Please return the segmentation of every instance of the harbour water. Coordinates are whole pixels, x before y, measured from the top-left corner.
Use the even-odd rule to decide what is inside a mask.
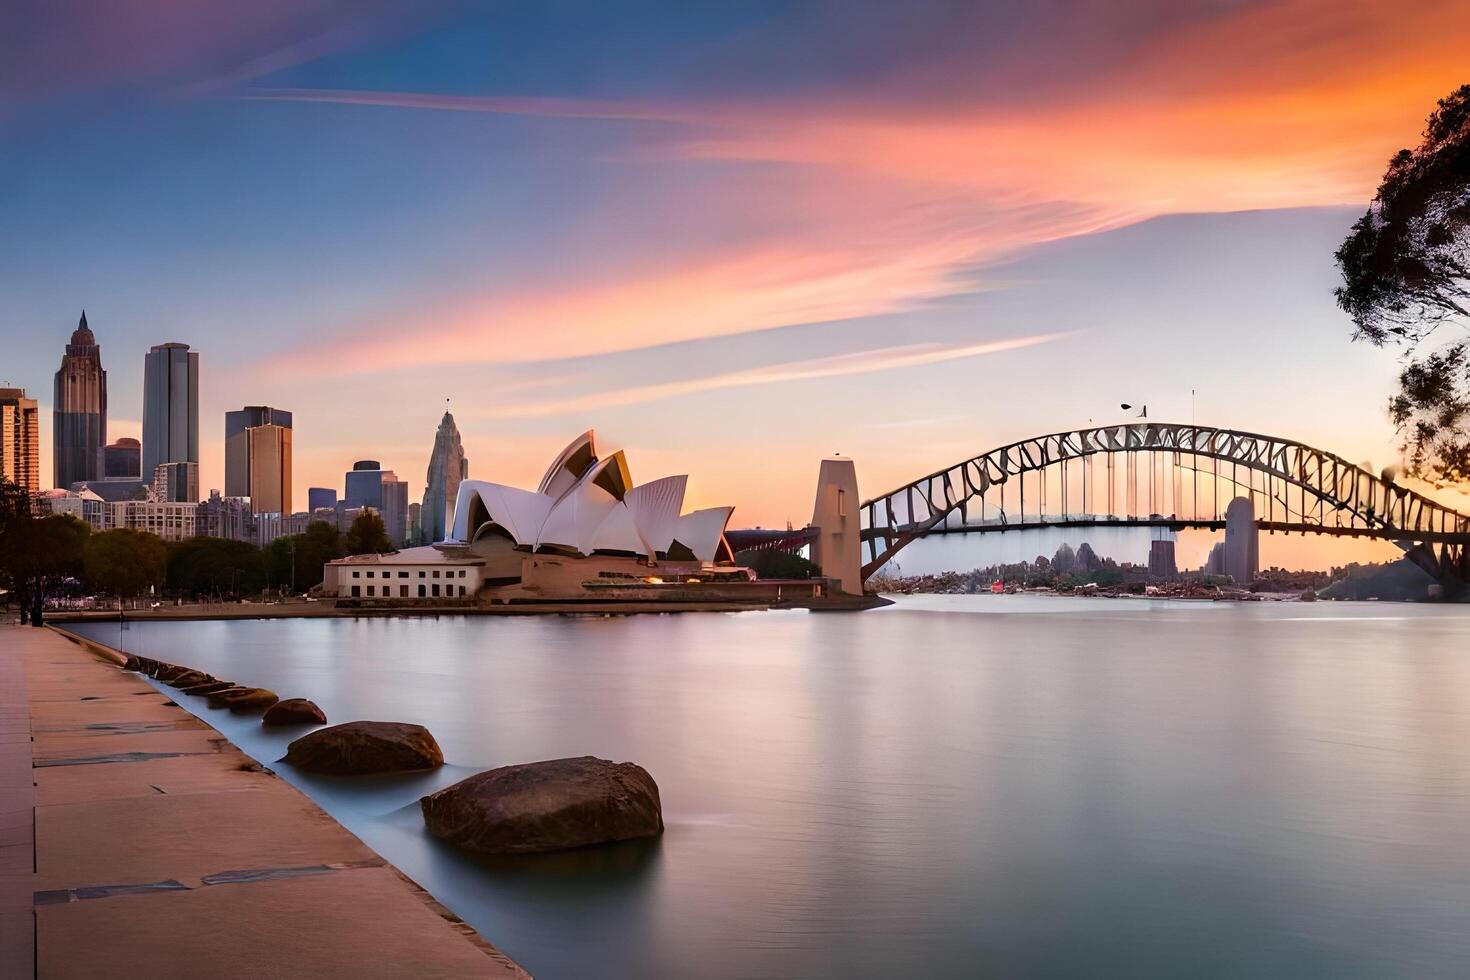
[[[277,770],[538,977],[960,977],[983,976],[1462,977],[1470,954],[1470,607],[1331,603],[1203,604],[1014,596],[906,597],[892,608],[858,614],[755,613],[603,618],[412,618],[91,624],[80,631],[135,652],[318,702],[334,722],[361,718],[421,722],[434,732],[450,764],[434,775],[351,781]],[[426,837],[415,802],[424,793],[491,766],[581,754],[642,763],[660,784],[668,829],[662,840],[511,860],[472,860]],[[290,737],[180,696],[248,753],[272,766]]]

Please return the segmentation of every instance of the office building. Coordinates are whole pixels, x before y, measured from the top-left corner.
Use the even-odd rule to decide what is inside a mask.
[[[401,547],[407,539],[408,497],[408,485],[391,470],[384,470],[377,460],[360,460],[345,476],[345,490],[344,511],[372,507],[381,515],[389,540],[397,547]],[[347,518],[347,527],[352,519]]]
[[[1151,541],[1148,563],[1149,577],[1164,580],[1173,580],[1178,578],[1174,540],[1156,539]]]
[[[103,471],[100,475],[105,478],[141,479],[141,443],[137,439],[123,437],[107,445],[103,451]],[[71,486],[68,482],[60,486]]]
[[[240,410],[227,412],[225,416],[225,496],[251,497],[256,512],[290,512],[289,497],[292,413],[268,406],[248,406]],[[268,426],[285,431],[256,440],[252,438],[251,430]],[[257,474],[251,460],[257,451],[265,454],[261,461],[264,472],[259,486],[255,485]],[[254,503],[258,494],[269,498],[263,503]],[[280,489],[283,481],[287,488],[284,503]]]
[[[421,542],[431,543],[443,540],[454,523],[453,510],[460,482],[468,476],[468,461],[464,454],[461,438],[452,415],[446,410],[438,427],[426,477],[426,489],[421,511]]]
[[[161,464],[155,468],[153,481],[146,498],[154,501],[196,504],[200,501],[199,466],[197,462],[174,462]]]
[[[15,484],[33,494],[40,490],[38,409],[36,400],[25,397],[25,390],[21,388],[0,388],[0,477]]]
[[[1259,567],[1259,529],[1254,520],[1254,510],[1252,500],[1246,497],[1237,497],[1227,506],[1224,548],[1224,571],[1241,587],[1249,586],[1255,580]]]
[[[197,533],[201,535],[239,541],[254,542],[256,535],[254,515],[251,510],[251,501],[247,498],[222,495],[218,489],[210,491],[208,499],[198,504]]]
[[[187,344],[168,343],[152,347],[145,357],[142,454],[142,477],[151,481],[160,463],[199,462],[198,396],[199,366],[198,353],[190,350]]]
[[[65,488],[76,482],[103,477],[103,451],[107,436],[107,390],[106,373],[101,364],[100,351],[83,310],[77,327],[66,346],[61,365],[54,378],[53,437],[54,487]]]
[[[308,491],[308,510],[315,514],[318,510],[329,509],[335,510],[338,500],[338,495],[336,490],[332,488],[310,487]]]
[[[129,500],[106,504],[104,529],[129,528],[154,534],[167,541],[181,541],[197,535],[199,507],[198,503],[158,500],[133,501]]]
[[[248,457],[248,486],[253,512],[258,513],[292,514],[292,429],[272,424],[252,426],[246,430]]]

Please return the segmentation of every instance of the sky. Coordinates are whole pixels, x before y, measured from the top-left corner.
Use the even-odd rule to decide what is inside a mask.
[[[1025,436],[1120,420],[1119,403],[1147,403],[1150,417],[1273,433],[1383,467],[1398,458],[1385,407],[1398,368],[1392,354],[1349,342],[1350,325],[1332,302],[1333,253],[1399,147],[1415,144],[1433,102],[1470,78],[1470,0],[1407,4],[1317,0],[1066,2],[493,2],[459,3],[23,0],[0,13],[0,374],[42,401],[43,473],[50,473],[51,378],[83,306],[109,371],[110,436],[139,435],[143,354],[153,343],[184,341],[201,353],[201,487],[222,486],[224,412],[266,403],[295,413],[295,489],[339,487],[354,459],[380,459],[420,496],[435,429],[448,398],[476,478],[532,485],[559,447],[588,427],[629,454],[635,481],[689,472],[691,506],[735,504],[734,527],[806,522],[820,457],[835,452],[855,458],[864,497]],[[1391,545],[1265,538],[1262,562],[1299,566],[1394,555]]]

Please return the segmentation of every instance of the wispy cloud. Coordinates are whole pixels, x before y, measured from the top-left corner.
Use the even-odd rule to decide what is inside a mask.
[[[540,402],[522,402],[470,413],[471,417],[487,419],[510,419],[548,417],[596,412],[612,408],[717,390],[864,374],[996,354],[1054,342],[1076,332],[1066,332],[1025,336],[975,344],[912,344],[730,371],[692,379],[623,388]]]

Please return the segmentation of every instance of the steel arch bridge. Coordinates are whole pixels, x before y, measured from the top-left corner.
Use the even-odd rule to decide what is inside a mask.
[[[865,581],[915,539],[939,534],[990,533],[1050,527],[1122,526],[1223,529],[1223,508],[1236,496],[1248,495],[1255,506],[1256,523],[1263,531],[1377,538],[1397,542],[1418,565],[1447,586],[1470,582],[1470,518],[1336,455],[1288,439],[1205,426],[1139,422],[1055,433],[1012,443],[935,472],[862,504]]]

